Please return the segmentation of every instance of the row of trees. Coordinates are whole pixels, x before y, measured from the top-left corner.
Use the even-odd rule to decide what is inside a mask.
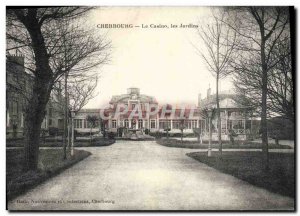
[[[294,107],[293,94],[294,90],[293,81],[291,50],[290,16],[293,12],[287,7],[230,7],[213,9],[212,14],[213,20],[208,24],[199,29],[198,34],[206,49],[200,49],[195,46],[204,60],[209,70],[216,79],[216,107],[218,123],[218,138],[221,152],[222,152],[221,125],[219,106],[219,80],[229,75],[233,77],[235,88],[239,96],[240,103],[248,107],[251,107],[261,119],[261,128],[264,157],[268,163],[268,128],[267,121],[268,117],[279,115],[294,121]]]
[[[64,78],[65,87],[74,83],[73,88],[69,88],[70,91],[82,91],[87,88],[92,89],[85,84],[80,85],[80,83],[90,79],[96,72],[92,70],[108,61],[110,50],[110,42],[106,41],[104,37],[95,33],[92,29],[88,29],[85,24],[85,17],[92,8],[88,7],[47,7],[43,8],[7,8],[7,15],[6,23],[7,35],[7,50],[14,50],[18,49],[25,57],[25,69],[33,76],[32,90],[25,106],[24,128],[25,144],[24,171],[36,170],[38,162],[39,140],[42,122],[45,116],[45,109],[50,97],[52,91],[56,83]],[[64,95],[71,102],[73,93]],[[82,106],[82,102],[77,106],[74,99],[74,106],[78,107]],[[89,96],[88,92],[85,97]]]

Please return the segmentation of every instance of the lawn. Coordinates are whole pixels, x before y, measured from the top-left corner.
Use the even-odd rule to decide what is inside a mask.
[[[182,140],[184,141],[182,143],[181,140],[173,139],[169,139],[163,138],[165,139],[157,139],[156,142],[161,145],[168,147],[184,148],[197,149],[208,149],[208,142],[206,141],[202,144],[201,144],[197,141]],[[259,149],[263,148],[261,143],[246,141],[238,141],[233,145],[227,141],[223,142],[223,146],[222,144],[223,149]],[[269,144],[269,149],[291,149],[291,147],[287,145],[283,145]],[[219,146],[216,141],[213,141],[212,146],[212,148],[219,148]]]
[[[269,153],[269,170],[267,171],[264,169],[262,156],[262,152],[224,152],[221,158],[218,153],[214,151],[212,157],[207,157],[207,153],[203,152],[195,152],[186,154],[200,162],[204,163],[224,173],[226,173],[236,177],[256,186],[261,187],[273,192],[288,196],[294,198],[295,196],[295,185],[294,154],[288,153]]]
[[[103,138],[101,137],[96,137],[98,138],[93,138],[92,143],[89,138],[83,139],[78,138],[78,140],[75,140],[74,145],[76,147],[88,147],[107,146],[112,144],[116,142],[115,141],[114,139]],[[60,138],[58,139],[51,137],[45,139],[45,142],[41,137],[40,146],[41,147],[62,147],[63,145],[62,139]],[[22,139],[11,139],[6,141],[6,146],[9,147],[23,147],[24,145],[24,140]]]
[[[37,172],[30,171],[30,172],[22,172],[23,154],[23,149],[6,149],[6,189],[7,199],[10,200],[18,195],[22,194],[29,189],[34,187],[44,181],[70,167],[76,163],[82,160],[90,155],[91,153],[86,151],[80,150],[75,150],[74,157],[71,157],[66,160],[62,160],[63,153],[62,149],[41,149],[39,156],[39,162],[38,166],[39,168]]]

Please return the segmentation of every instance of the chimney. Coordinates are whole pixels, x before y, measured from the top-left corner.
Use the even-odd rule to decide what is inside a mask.
[[[210,85],[207,91],[207,99],[210,98],[211,94],[211,90]]]
[[[201,107],[201,102],[202,98],[201,100],[201,94],[199,92],[198,97],[198,107]]]

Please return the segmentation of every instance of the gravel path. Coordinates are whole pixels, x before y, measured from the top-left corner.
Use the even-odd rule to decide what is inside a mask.
[[[25,194],[20,196],[8,203],[8,209],[13,210],[271,210],[275,209],[290,210],[294,209],[294,200],[251,185],[236,178],[213,169],[186,156],[187,152],[200,151],[195,149],[170,148],[158,145],[153,141],[136,142],[132,141],[118,141],[110,146],[98,148],[80,148],[92,152],[91,156]]]

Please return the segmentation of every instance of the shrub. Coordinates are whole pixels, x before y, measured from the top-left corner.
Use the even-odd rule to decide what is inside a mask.
[[[157,139],[161,138],[162,137],[162,133],[158,131],[156,132],[150,132],[149,135],[155,137]]]
[[[282,139],[293,140],[294,138],[294,122],[291,121],[282,117],[275,117],[269,120],[268,121],[268,136],[274,139]]]
[[[108,133],[108,138],[111,139],[115,139],[115,133],[111,132]]]

